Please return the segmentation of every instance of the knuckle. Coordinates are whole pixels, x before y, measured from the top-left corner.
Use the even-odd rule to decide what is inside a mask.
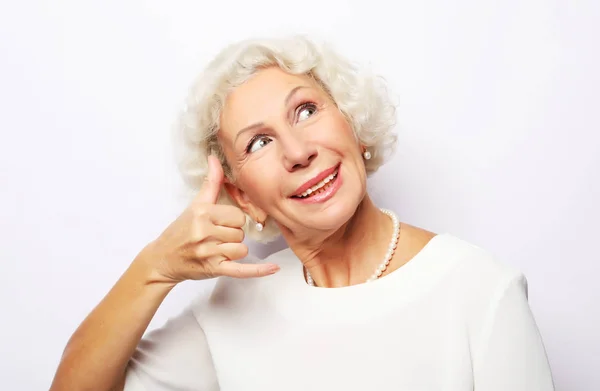
[[[224,249],[224,252],[229,259],[240,259],[244,257],[248,254],[248,247],[243,243],[236,243],[232,244],[228,244]]]
[[[206,228],[203,224],[199,223],[195,223],[192,230],[192,239],[198,241],[203,240],[206,236]]]
[[[192,213],[195,219],[207,219],[209,215],[209,208],[207,205],[203,204],[196,204],[192,209]]]
[[[210,253],[208,249],[204,245],[200,245],[195,247],[193,252],[195,257],[195,258],[203,260],[204,259],[208,258],[210,255]]]
[[[232,218],[237,226],[241,227],[245,224],[246,220],[246,215],[241,209],[237,208],[235,208],[235,210],[232,214]]]
[[[237,235],[236,240],[239,242],[243,242],[243,241],[245,238],[245,233],[242,229],[238,229],[240,230],[237,230]]]
[[[246,218],[246,214],[240,210],[238,220],[239,218],[238,223],[240,227],[245,225],[247,219]]]
[[[216,271],[215,267],[212,264],[212,262],[207,262],[203,267],[204,274],[204,278],[213,278],[217,276],[218,274]]]
[[[249,250],[248,246],[242,243],[241,243],[238,249],[238,254],[240,257],[241,258],[246,257],[248,254]]]
[[[242,277],[244,274],[244,268],[242,264],[237,264],[235,268],[235,272],[238,277]]]

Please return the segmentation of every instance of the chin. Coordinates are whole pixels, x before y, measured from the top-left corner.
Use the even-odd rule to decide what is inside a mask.
[[[338,229],[348,222],[354,215],[361,200],[357,197],[353,197],[353,199],[349,199],[349,197],[340,197],[340,201],[328,203],[317,209],[312,212],[308,212],[305,210],[296,211],[300,224],[310,229],[314,229],[320,231],[334,231]]]

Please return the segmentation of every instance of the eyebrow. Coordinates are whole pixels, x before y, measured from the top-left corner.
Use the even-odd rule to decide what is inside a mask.
[[[248,131],[265,126],[263,122],[259,122],[245,127],[239,131],[238,132],[234,140],[234,146],[237,141],[238,137],[242,134]],[[296,93],[299,89],[310,88],[307,86],[300,85],[293,88],[287,95],[284,101],[284,105],[287,106],[292,98]]]

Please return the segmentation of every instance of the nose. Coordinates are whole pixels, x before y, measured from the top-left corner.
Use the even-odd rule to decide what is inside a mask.
[[[286,169],[290,172],[309,166],[312,161],[317,157],[318,153],[315,144],[311,142],[299,134],[288,131],[280,137],[280,144],[282,148],[283,162]]]

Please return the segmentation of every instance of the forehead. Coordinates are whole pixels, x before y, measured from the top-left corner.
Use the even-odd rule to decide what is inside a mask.
[[[313,79],[306,75],[293,75],[286,72],[277,67],[271,67],[257,72],[247,81],[233,90],[226,99],[220,120],[221,126],[221,131],[225,133],[234,132],[244,127],[258,122],[267,121],[270,116],[277,115],[285,108],[284,103],[289,92],[296,87],[305,86],[313,90],[319,90],[318,85]]]

